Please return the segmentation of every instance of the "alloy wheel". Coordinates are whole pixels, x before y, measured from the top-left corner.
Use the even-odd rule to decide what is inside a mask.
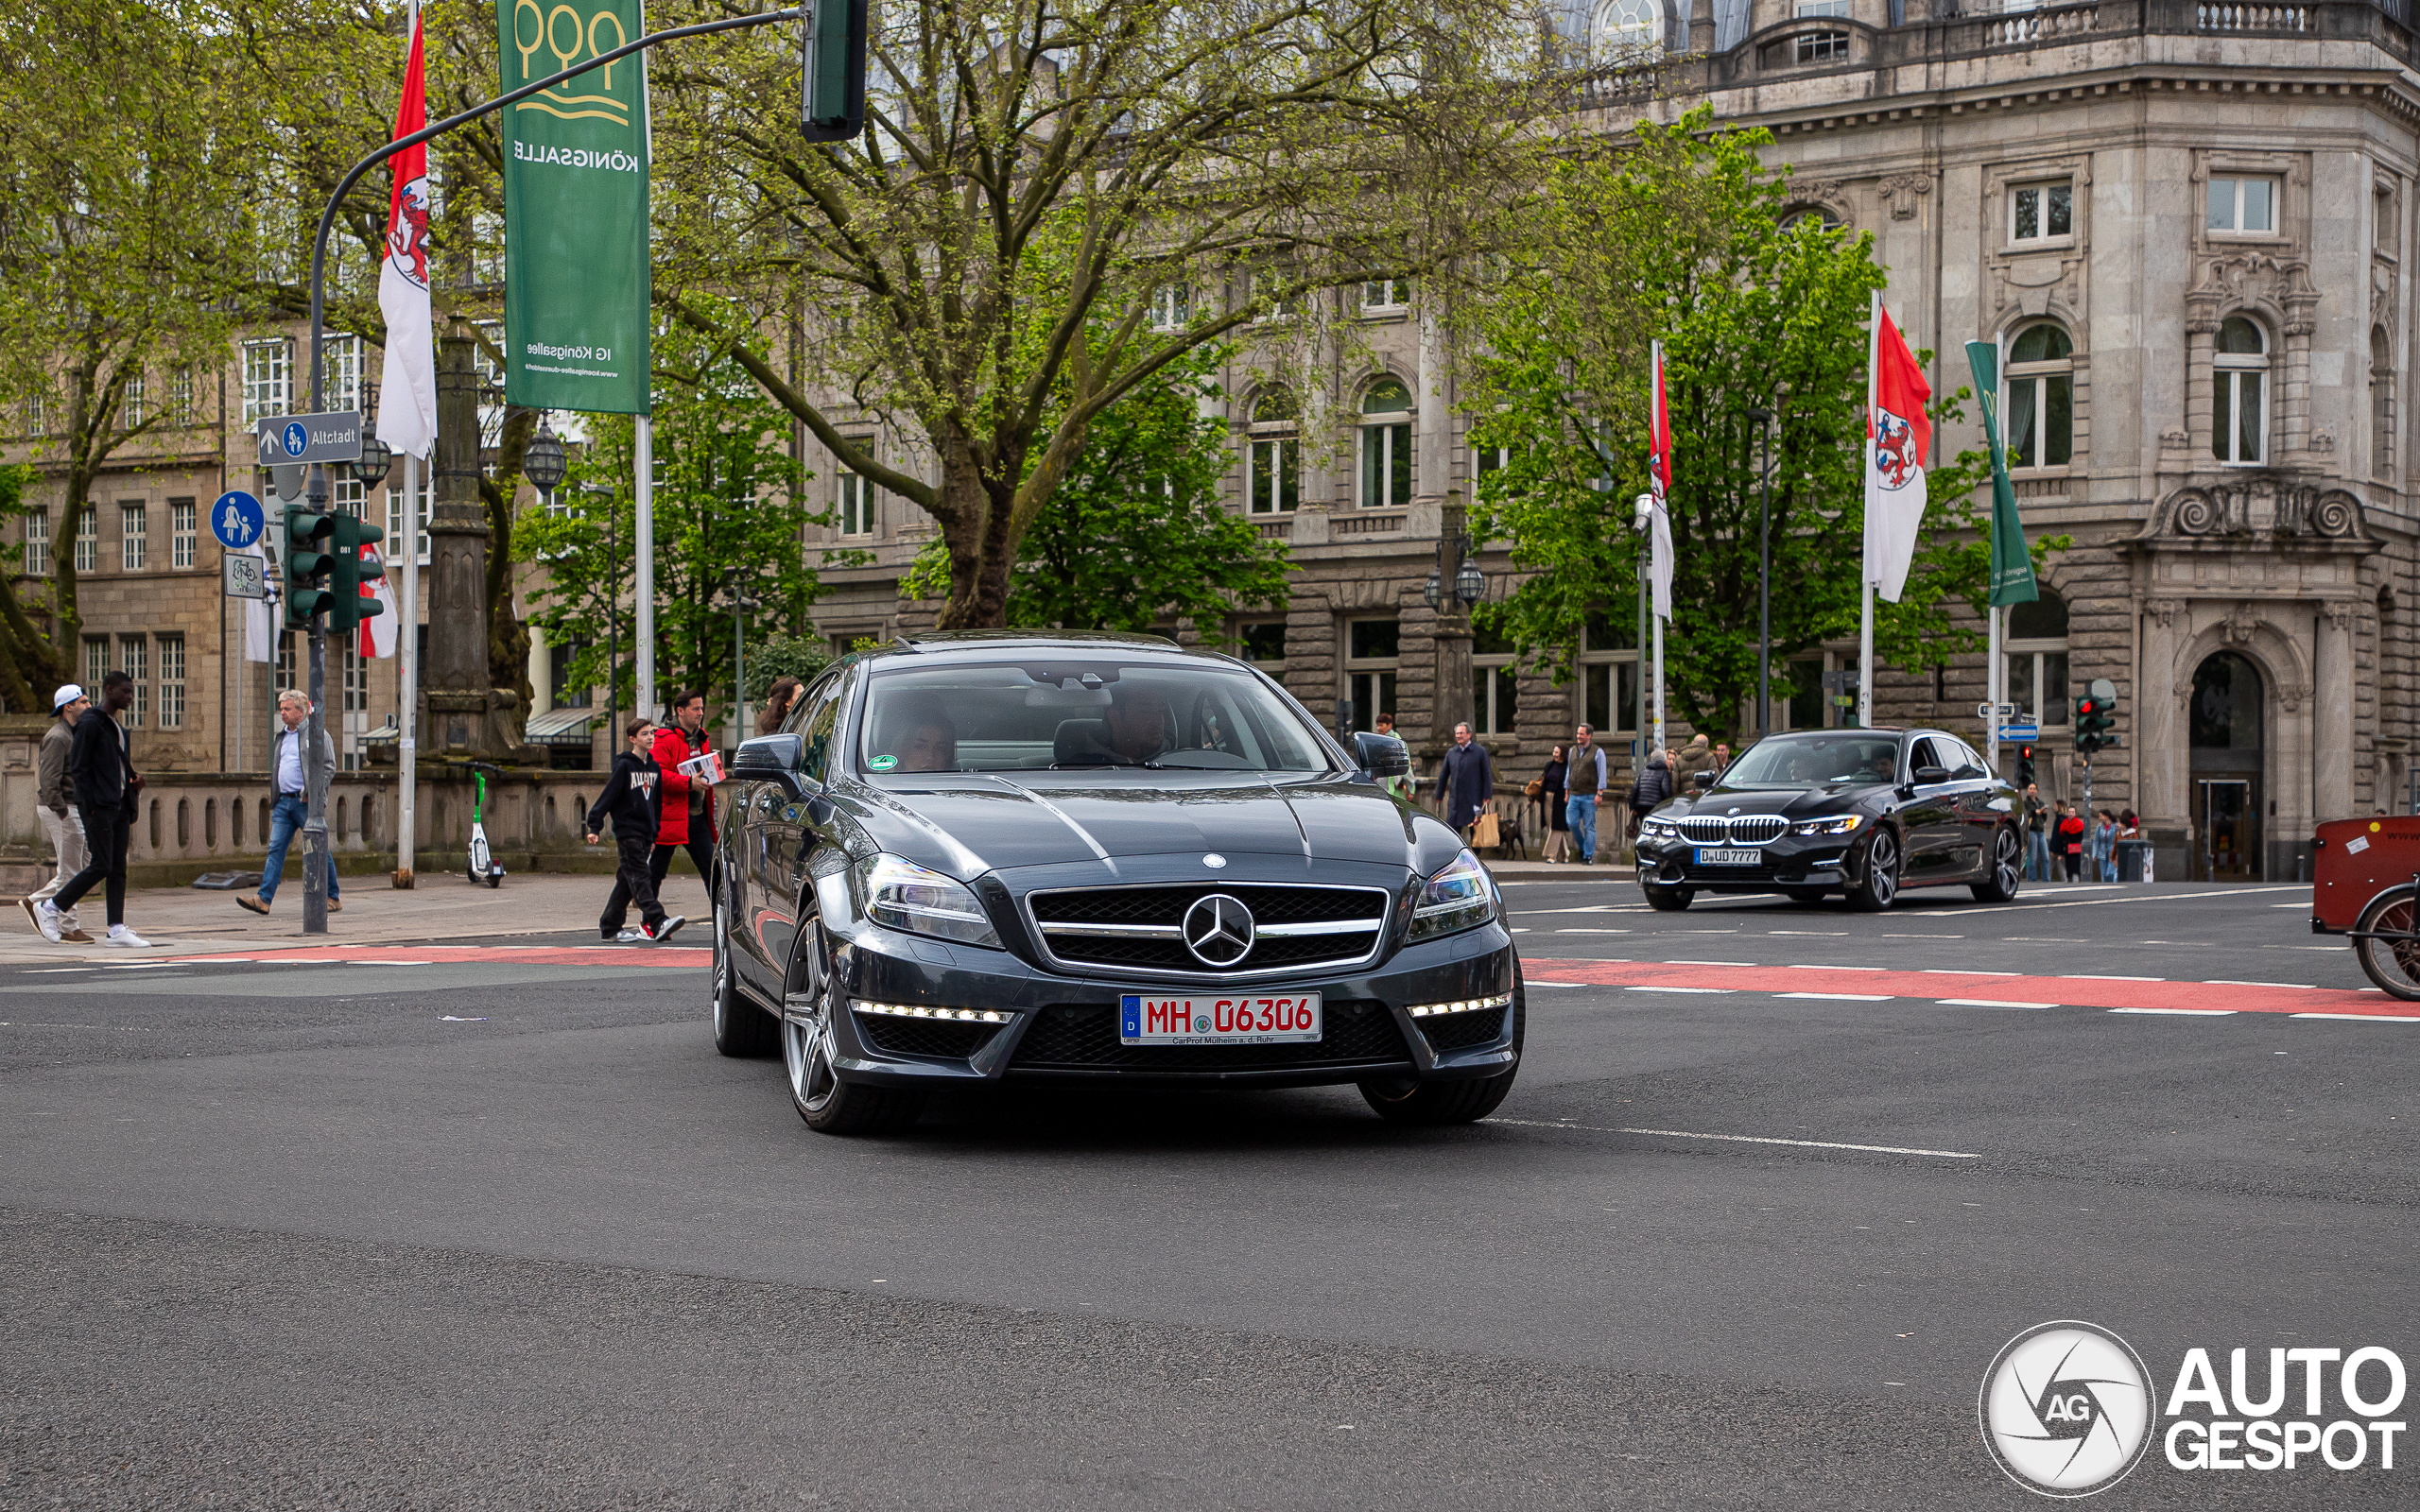
[[[831,999],[828,991],[814,998],[815,1005],[802,1017],[784,1016],[782,1026],[785,1061],[794,1101],[804,1113],[819,1113],[831,1100],[839,1087],[834,1069],[834,1048],[831,1028]]]
[[[1877,832],[1870,845],[1867,863],[1868,887],[1878,908],[1888,908],[1894,900],[1898,885],[1896,846],[1890,831],[1886,829]]]
[[[1998,889],[2004,896],[2013,897],[2018,892],[2021,882],[2021,864],[2019,845],[2014,831],[2003,828],[1999,833],[1995,848],[1994,877]]]

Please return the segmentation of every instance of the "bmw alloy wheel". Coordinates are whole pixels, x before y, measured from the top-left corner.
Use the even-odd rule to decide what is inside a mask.
[[[1867,846],[1863,880],[1850,888],[1850,898],[1853,905],[1862,911],[1883,911],[1893,906],[1898,889],[1900,859],[1894,834],[1888,827],[1878,828]]]

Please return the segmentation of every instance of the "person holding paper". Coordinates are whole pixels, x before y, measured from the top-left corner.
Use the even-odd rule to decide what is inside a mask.
[[[711,784],[699,782],[679,770],[680,764],[710,749],[710,739],[705,730],[705,695],[700,691],[683,691],[673,702],[674,722],[658,729],[650,755],[662,773],[661,816],[648,867],[650,877],[660,894],[674,854],[685,848],[706,886],[709,901],[715,896],[715,828]]]

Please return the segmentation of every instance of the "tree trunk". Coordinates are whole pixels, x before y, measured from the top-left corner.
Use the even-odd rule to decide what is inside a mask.
[[[1004,628],[1010,578],[1015,557],[1011,529],[1014,490],[994,486],[964,447],[953,447],[944,456],[942,507],[933,511],[941,526],[951,562],[951,595],[935,622],[938,629]]]

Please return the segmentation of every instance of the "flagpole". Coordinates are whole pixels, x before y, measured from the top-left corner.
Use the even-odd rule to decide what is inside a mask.
[[[1872,727],[1875,533],[1874,513],[1870,500],[1876,457],[1874,419],[1878,379],[1878,344],[1880,318],[1879,289],[1870,292],[1868,383],[1863,487],[1869,501],[1864,510],[1863,553],[1861,568],[1861,598],[1858,721],[1859,728]]]
[[[2004,694],[2004,670],[2000,647],[2002,629],[2000,608],[1997,602],[1998,584],[1995,580],[1987,586],[1987,700],[1992,709],[1986,720],[1987,767],[1996,781],[1999,774],[2000,716],[1998,712]],[[2005,352],[2006,337],[2003,332],[1996,339],[1995,386],[2006,369]],[[1999,397],[1996,391],[1987,399],[1988,405],[1996,406]],[[1996,508],[1996,475],[1993,482]]]
[[[652,719],[657,717],[655,680],[653,499],[652,494],[652,436],[651,414],[635,416],[635,626],[636,690],[634,715]]]
[[[406,452],[404,457],[404,496],[400,534],[403,574],[398,628],[399,814],[396,887],[410,888],[414,879],[416,823],[418,581],[417,563],[418,548],[419,459]]]
[[[1649,753],[1665,747],[1666,709],[1664,671],[1665,619],[1661,614],[1651,614],[1653,655],[1653,732]]]

